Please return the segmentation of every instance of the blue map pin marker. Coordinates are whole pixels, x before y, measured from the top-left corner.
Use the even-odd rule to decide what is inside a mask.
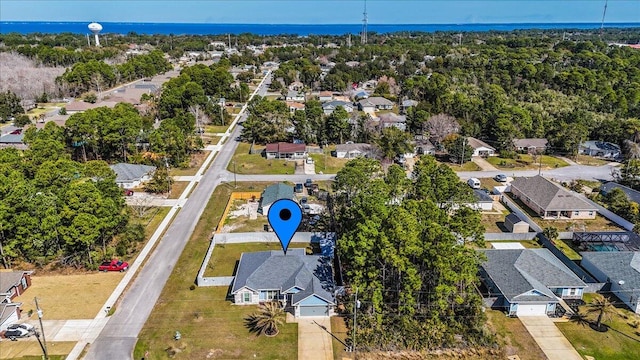
[[[285,256],[291,240],[302,220],[302,212],[300,207],[295,201],[288,199],[280,199],[273,203],[269,209],[267,217],[270,225],[276,234],[282,246]]]

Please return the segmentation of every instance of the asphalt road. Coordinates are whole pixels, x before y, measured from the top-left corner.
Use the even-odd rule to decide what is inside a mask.
[[[223,181],[228,181],[230,175],[226,169],[239,143],[233,140],[240,134],[240,127],[236,126],[227,141],[209,167],[183,207],[178,213],[147,262],[124,295],[117,307],[117,311],[112,315],[98,337],[90,346],[84,359],[97,360],[130,359],[139,334],[159,297],[177,261],[192,233],[208,201],[216,187]],[[266,91],[265,85],[256,92],[259,93]]]

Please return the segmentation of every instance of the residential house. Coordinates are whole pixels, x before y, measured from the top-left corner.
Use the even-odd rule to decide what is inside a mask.
[[[473,191],[475,202],[465,204],[473,209],[483,211],[491,211],[493,208],[493,198],[486,192],[480,189],[473,189]]]
[[[349,143],[347,144],[340,144],[336,145],[336,149],[334,153],[336,158],[345,158],[349,159],[361,157],[371,158],[375,158],[378,150],[375,146],[369,144],[363,143]]]
[[[292,312],[295,317],[320,316],[329,316],[333,315],[335,305],[333,276],[329,258],[316,255],[306,255],[305,249],[289,249],[286,255],[280,250],[246,253],[241,255],[231,289],[235,305],[253,305],[269,301],[280,301],[288,311]]]
[[[379,125],[380,131],[386,128],[391,127],[395,127],[400,130],[405,131],[406,129],[406,116],[393,113],[387,113],[378,115],[379,121]]]
[[[22,295],[31,284],[31,277],[32,271],[0,271],[0,303],[8,299],[10,301],[19,296]]]
[[[271,143],[266,145],[265,152],[265,157],[268,159],[298,159],[303,158],[307,156],[306,147],[305,143],[293,143],[280,142],[276,143]]]
[[[516,151],[521,152],[540,154],[545,152],[548,144],[548,140],[543,138],[530,138],[526,139],[513,139],[513,145]]]
[[[496,156],[496,150],[495,148],[480,140],[473,137],[467,137],[467,143],[473,150],[472,156],[482,156],[480,157]]]
[[[591,141],[586,141],[580,144],[579,149],[580,154],[582,154],[596,157],[613,158],[617,158],[621,156],[621,151],[619,146],[615,144],[607,142],[589,140]]]
[[[285,100],[288,101],[304,102],[305,100],[305,98],[304,93],[299,92],[294,90],[289,90],[287,93]]]
[[[0,301],[0,332],[5,331],[8,327],[10,325],[17,322],[21,316],[21,312],[20,307],[23,303],[7,302]]]
[[[319,101],[323,103],[328,102],[333,100],[333,93],[330,91],[323,91],[319,93]]]
[[[353,100],[357,101],[361,99],[365,99],[369,97],[369,93],[367,91],[360,89],[356,89],[352,94],[352,96]]]
[[[110,166],[110,167],[116,174],[116,184],[121,187],[129,189],[137,187],[151,180],[156,170],[156,166],[151,166],[139,164],[118,163]]]
[[[358,101],[359,110],[367,112],[375,111],[380,110],[392,110],[394,104],[389,100],[385,98],[381,97],[369,97]]]
[[[288,89],[293,91],[300,92],[303,90],[304,86],[304,85],[302,82],[298,81],[293,81],[288,87]]]
[[[515,198],[520,200],[527,206],[543,218],[548,219],[595,219],[597,212],[597,208],[576,195],[576,193],[568,191],[559,185],[539,175],[529,178],[523,177],[517,178],[511,182],[511,192]]]
[[[401,114],[406,114],[409,108],[410,108],[414,107],[418,105],[418,101],[412,100],[403,100],[399,108]]]
[[[291,114],[295,113],[295,111],[304,111],[305,109],[305,104],[298,102],[287,101],[286,104]]]
[[[615,189],[619,189],[624,192],[627,197],[629,201],[634,202],[640,204],[640,192],[623,185],[619,184],[615,182],[608,182],[600,187],[600,194],[607,195],[611,190]]]
[[[599,251],[597,252],[581,252],[582,259],[580,265],[591,274],[599,281],[610,285],[610,291],[614,294],[634,312],[640,315],[640,252],[636,251]]]
[[[258,212],[266,216],[271,205],[278,200],[283,199],[294,199],[294,187],[283,183],[278,183],[266,187],[262,193],[259,201]]]
[[[416,138],[419,136],[416,136],[415,145],[414,143],[415,151],[416,155],[434,155],[436,150],[434,145],[427,139],[421,137],[420,139]]]
[[[492,249],[478,250],[487,257],[481,265],[480,276],[488,291],[492,307],[505,309],[509,316],[538,316],[554,314],[560,298],[565,299],[581,299],[586,284],[547,249],[516,249],[512,250]]]
[[[330,101],[322,104],[323,111],[326,116],[331,115],[335,109],[339,106],[343,107],[347,113],[352,113],[354,110],[353,104],[349,102],[334,100],[335,101]]]
[[[0,136],[0,149],[5,148],[15,148],[20,150],[24,150],[29,147],[23,142],[24,136],[24,132],[20,128],[9,133]]]
[[[521,219],[514,213],[511,213],[505,217],[504,225],[507,230],[512,233],[529,233],[529,224]]]

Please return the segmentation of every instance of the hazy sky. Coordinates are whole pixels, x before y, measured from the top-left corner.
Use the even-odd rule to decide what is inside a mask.
[[[340,0],[196,0],[69,0],[65,1],[51,0],[0,0],[0,21],[86,21],[121,22],[179,22],[202,23],[233,23],[338,24],[361,23],[364,1]],[[368,0],[367,4],[369,24],[438,24],[483,23],[587,22],[596,23],[601,21],[605,0],[495,0],[491,1],[471,0],[464,1],[452,0]],[[609,0],[605,21],[609,23],[618,22],[640,22],[640,0]]]

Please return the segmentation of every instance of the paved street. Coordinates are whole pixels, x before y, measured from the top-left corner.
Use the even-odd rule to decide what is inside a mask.
[[[137,341],[137,337],[153,308],[164,286],[195,227],[197,222],[214,190],[222,181],[226,181],[228,175],[225,170],[237,146],[237,142],[230,140],[221,149],[215,159],[204,174],[187,201],[178,213],[147,262],[122,298],[115,313],[111,316],[98,337],[89,347],[85,359],[111,360],[115,358],[122,359],[128,359],[132,357],[132,353]],[[234,139],[240,131],[238,126],[228,135],[230,139]],[[264,84],[254,94],[265,91]],[[237,116],[236,121],[240,120],[243,116]]]

